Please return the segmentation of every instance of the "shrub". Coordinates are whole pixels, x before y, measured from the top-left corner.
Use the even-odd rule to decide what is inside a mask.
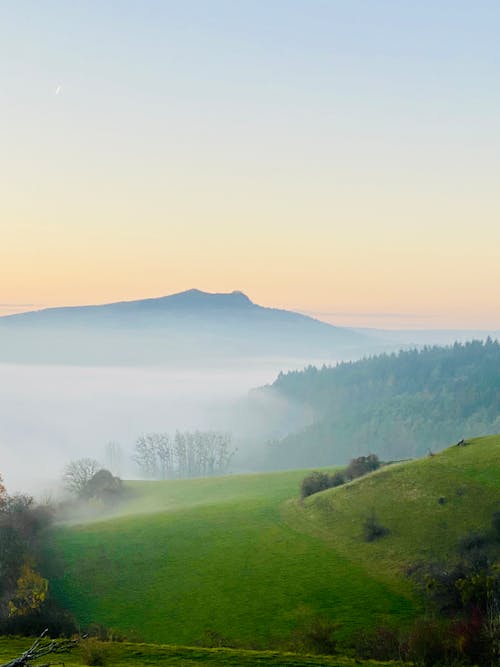
[[[447,660],[446,631],[442,624],[426,619],[419,619],[415,623],[408,636],[407,641],[407,654],[404,658],[424,667],[432,667],[436,665],[446,664]]]
[[[374,453],[367,456],[362,456],[351,460],[350,465],[346,468],[345,473],[346,478],[351,480],[362,476],[379,468],[381,464],[379,458]]]
[[[363,630],[357,633],[354,637],[352,647],[359,658],[382,661],[399,660],[401,656],[401,651],[400,642],[398,634],[394,629],[382,626],[371,630]]]
[[[80,645],[83,664],[90,666],[97,666],[102,667],[106,664],[108,656],[108,649],[105,644],[96,638],[91,637],[82,641]]]
[[[301,496],[304,498],[321,491],[330,488],[330,479],[328,473],[314,472],[303,479],[301,487]]]
[[[480,533],[470,531],[469,533],[460,539],[458,546],[458,552],[463,555],[467,554],[472,551],[481,549],[485,546],[487,541],[486,536]]]
[[[103,642],[113,642],[136,641],[136,638],[132,639],[127,635],[120,631],[98,623],[93,623],[86,627],[85,635]]]
[[[102,500],[110,503],[118,498],[122,492],[123,488],[121,479],[112,475],[112,473],[105,469],[100,469],[90,478],[86,485],[84,493],[85,497]]]
[[[341,485],[345,483],[345,478],[344,474],[340,472],[337,472],[330,476],[330,487],[336,487]]]
[[[300,625],[294,632],[291,647],[293,651],[316,653],[326,655],[334,654],[337,649],[337,641],[335,637],[335,632],[339,629],[339,625],[325,618],[318,616],[313,616]]]
[[[0,635],[39,636],[44,630],[48,629],[48,634],[53,637],[69,637],[73,635],[77,632],[77,627],[75,621],[69,612],[59,607],[53,600],[49,599],[44,604],[39,611],[20,616],[8,616],[0,618]]]
[[[387,535],[390,531],[379,522],[375,514],[371,514],[365,521],[363,525],[363,533],[365,541],[372,542],[383,537]]]

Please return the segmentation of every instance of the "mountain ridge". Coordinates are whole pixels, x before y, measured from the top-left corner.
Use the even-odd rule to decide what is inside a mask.
[[[330,363],[342,358],[355,358],[381,348],[383,344],[349,328],[335,326],[296,312],[257,305],[244,292],[212,293],[192,289],[161,297],[96,305],[58,307],[8,315],[0,318],[0,361],[14,362],[73,363],[148,364],[175,359],[186,359],[192,362],[214,355],[219,360],[239,357],[273,357],[299,359],[301,363]]]

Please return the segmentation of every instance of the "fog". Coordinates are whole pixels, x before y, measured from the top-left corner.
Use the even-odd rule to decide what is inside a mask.
[[[10,492],[23,491],[42,495],[56,490],[65,464],[74,458],[91,457],[105,463],[105,446],[110,440],[119,442],[124,453],[120,473],[125,477],[138,477],[131,457],[135,440],[141,433],[157,431],[220,429],[231,431],[238,451],[232,463],[235,470],[249,470],[257,462],[258,454],[251,449],[264,446],[265,434],[276,429],[280,422],[295,427],[305,416],[296,415],[290,420],[288,406],[273,405],[259,411],[260,416],[257,421],[248,412],[247,396],[250,389],[273,381],[280,369],[299,368],[304,364],[283,362],[254,362],[231,363],[223,368],[206,368],[199,370],[176,368],[47,366],[37,365],[0,365],[0,471]],[[261,423],[266,413],[272,415],[273,426]]]

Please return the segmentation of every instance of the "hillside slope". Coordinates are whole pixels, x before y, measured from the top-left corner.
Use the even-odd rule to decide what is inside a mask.
[[[500,436],[478,439],[465,448],[454,447],[435,457],[389,467],[353,483],[312,497],[302,504],[298,499],[299,485],[306,471],[183,481],[131,484],[134,494],[125,516],[86,525],[58,527],[49,560],[59,568],[52,587],[57,598],[73,611],[81,624],[96,622],[137,635],[148,641],[191,644],[217,637],[225,644],[250,647],[286,646],[314,617],[328,618],[340,624],[338,636],[345,639],[362,627],[367,628],[380,623],[404,623],[418,613],[419,603],[404,572],[407,565],[424,556],[445,556],[458,538],[471,528],[485,528],[500,502]],[[362,522],[373,509],[392,532],[387,538],[367,545],[362,538]]]
[[[492,514],[500,509],[500,435],[471,439],[466,446],[453,446],[438,454],[407,463],[390,465],[346,485],[311,496],[302,503],[295,501],[287,505],[288,520],[310,534],[320,537],[336,551],[379,579],[399,586],[408,567],[420,560],[440,560],[448,558],[454,551],[459,540],[469,532],[489,531]],[[373,513],[390,534],[372,543],[365,542],[362,537],[363,521]]]

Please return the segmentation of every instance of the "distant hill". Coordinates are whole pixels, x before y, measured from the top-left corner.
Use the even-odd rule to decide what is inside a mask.
[[[194,645],[216,640],[223,644],[261,648],[284,647],[317,616],[338,623],[338,637],[342,640],[378,624],[403,625],[421,612],[420,603],[405,570],[419,559],[449,558],[459,539],[470,531],[487,531],[500,502],[500,435],[472,440],[466,447],[451,447],[436,456],[386,467],[346,485],[310,496],[303,503],[299,498],[300,483],[307,471],[298,471],[159,482],[126,482],[133,493],[121,516],[94,523],[58,527],[50,540],[48,562],[61,568],[51,578],[52,594],[69,609],[83,628],[90,623],[103,624],[126,634],[132,630],[146,641]],[[373,511],[391,533],[373,544],[363,541],[362,524]]]
[[[485,342],[477,341],[445,347],[435,347],[406,351],[320,369],[315,367],[280,375],[272,386],[263,389],[260,394],[287,399],[293,405],[308,409],[312,415],[309,426],[274,443],[268,448],[268,464],[277,467],[291,467],[342,464],[354,456],[372,452],[387,460],[423,455],[429,448],[439,450],[449,442],[480,433],[500,432],[500,344],[489,339]]]
[[[149,364],[187,361],[195,363],[225,360],[229,358],[257,358],[268,357],[311,361],[356,358],[366,353],[383,347],[383,341],[350,329],[333,326],[291,311],[263,307],[254,303],[242,292],[212,294],[194,289],[164,297],[91,306],[53,308],[0,317],[0,362],[33,363],[118,364]]]

